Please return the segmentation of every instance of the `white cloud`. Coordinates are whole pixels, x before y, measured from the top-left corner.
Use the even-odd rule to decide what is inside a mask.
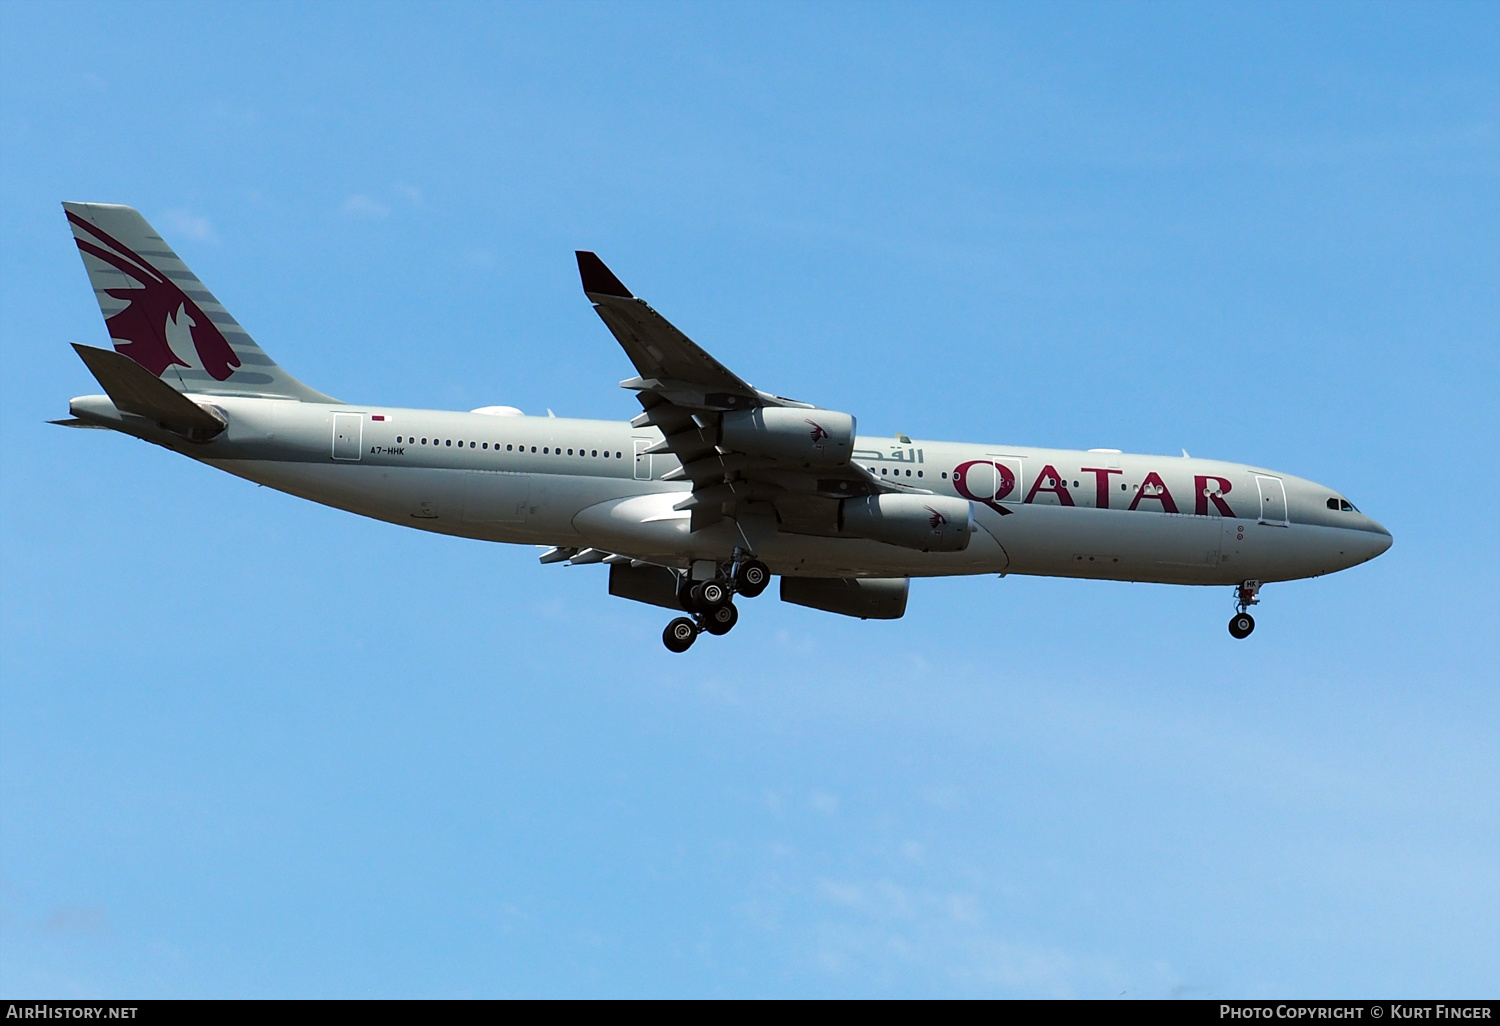
[[[215,237],[211,222],[205,217],[195,215],[185,209],[176,208],[165,211],[161,216],[161,220],[168,232],[176,236],[211,242]]]
[[[829,792],[821,790],[814,790],[809,797],[809,803],[810,807],[827,815],[835,815],[839,809],[840,801],[838,796]]]
[[[349,197],[342,206],[343,213],[350,216],[366,219],[382,219],[389,216],[390,211],[387,206],[363,194],[357,194]]]

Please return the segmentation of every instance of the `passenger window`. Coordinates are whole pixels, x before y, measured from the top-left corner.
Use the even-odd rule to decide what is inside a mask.
[[[573,450],[574,449],[570,448],[567,450],[567,454],[571,456],[573,455]]]
[[[947,472],[942,472],[941,477],[946,480],[948,475],[947,476]]]
[[[476,443],[472,441],[471,441],[469,444],[469,448],[473,449],[474,447],[475,449]]]
[[[592,456],[594,457],[598,457],[598,450],[593,450],[592,452]]]
[[[424,435],[421,439],[421,443],[419,444],[425,445],[429,443],[427,439]]]
[[[452,440],[445,440],[444,445],[448,447],[452,447]]]
[[[919,479],[923,476],[923,472],[919,470],[916,475]]]

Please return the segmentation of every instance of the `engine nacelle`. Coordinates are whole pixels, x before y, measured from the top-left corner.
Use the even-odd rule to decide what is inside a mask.
[[[966,550],[974,529],[968,501],[954,497],[887,493],[843,500],[840,507],[840,532],[908,548],[934,552],[952,552]]]
[[[774,458],[808,466],[831,467],[847,465],[851,459],[855,432],[855,418],[848,414],[827,410],[778,407],[764,407],[755,409],[729,412],[722,416],[720,440],[722,445],[749,454]]]

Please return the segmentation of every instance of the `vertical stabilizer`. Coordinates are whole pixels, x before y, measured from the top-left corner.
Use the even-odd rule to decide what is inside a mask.
[[[179,391],[207,394],[271,397],[313,402],[338,402],[293,378],[265,353],[140,214],[129,206],[64,202],[66,215],[116,351],[130,358]]]

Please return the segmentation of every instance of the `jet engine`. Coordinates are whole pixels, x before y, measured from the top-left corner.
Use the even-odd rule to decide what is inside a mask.
[[[756,408],[723,414],[720,437],[721,445],[749,454],[785,460],[806,466],[831,467],[847,465],[851,459],[855,430],[855,418],[848,414],[827,410],[778,407]]]
[[[842,533],[914,549],[933,552],[952,552],[966,550],[974,529],[968,501],[954,497],[887,493],[843,500],[840,505],[839,527]]]

